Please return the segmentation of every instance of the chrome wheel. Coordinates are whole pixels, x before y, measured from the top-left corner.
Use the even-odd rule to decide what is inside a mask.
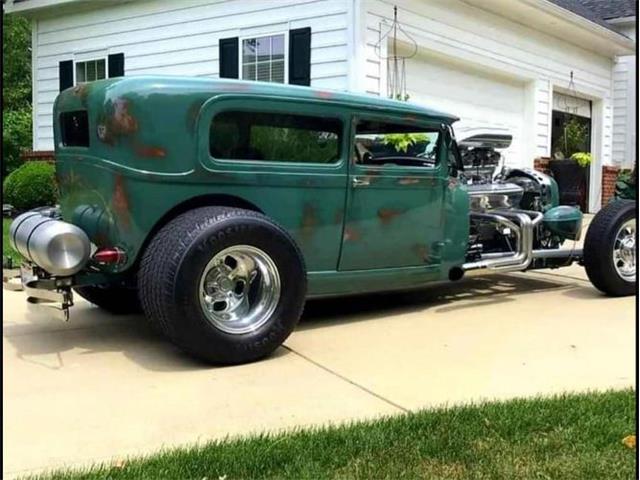
[[[614,242],[613,251],[613,260],[614,266],[619,276],[624,280],[630,282],[635,282],[636,278],[636,256],[635,252],[636,240],[636,219],[631,219],[624,223],[618,231]]]
[[[250,245],[238,245],[224,249],[214,256],[205,267],[200,280],[200,304],[205,315],[210,322],[221,331],[232,334],[244,334],[255,330],[266,323],[276,309],[281,293],[281,284],[278,270],[272,259],[263,251]]]

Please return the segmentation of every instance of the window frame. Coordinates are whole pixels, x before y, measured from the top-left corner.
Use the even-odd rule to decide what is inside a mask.
[[[266,83],[277,83],[279,82],[256,80],[258,79],[248,79],[244,78],[243,65],[243,44],[245,40],[258,39],[280,35],[284,35],[284,80],[282,85],[286,85],[289,84],[289,30],[284,30],[282,31],[277,31],[261,34],[256,34],[241,36],[238,37],[238,79],[250,81],[258,81]],[[256,71],[256,78],[257,76],[257,69]]]
[[[329,118],[340,122],[340,133],[337,138],[338,152],[337,160],[330,162],[306,162],[279,160],[267,160],[224,158],[214,157],[209,150],[209,155],[214,161],[224,163],[233,163],[288,166],[289,165],[300,167],[311,166],[318,167],[333,167],[341,164],[345,156],[344,145],[344,141],[348,133],[345,129],[346,125],[344,120],[338,116],[330,116]],[[313,113],[277,111],[266,108],[248,108],[244,109],[236,108],[226,108],[215,112],[211,117],[209,124],[212,125],[216,117],[221,114],[228,112],[241,112],[261,114],[280,115],[291,115],[318,118],[318,119],[327,118]],[[283,128],[292,128],[290,127],[280,127]]]
[[[350,164],[351,145],[351,112],[346,111],[340,106],[333,105],[325,100],[301,100],[297,98],[277,96],[268,96],[257,94],[236,94],[232,93],[209,99],[202,108],[197,130],[199,135],[197,140],[200,163],[207,171],[223,173],[229,172],[238,173],[249,173],[259,175],[270,174],[304,175],[314,174],[331,175],[346,175]],[[276,162],[268,161],[221,159],[211,156],[209,143],[211,122],[216,114],[229,110],[270,112],[277,113],[289,113],[293,112],[304,115],[336,118],[342,122],[342,141],[339,162],[326,164],[320,163]]]
[[[103,55],[105,56],[90,57],[79,59],[73,58],[73,85],[76,86],[78,85],[77,76],[77,65],[80,63],[97,62],[101,60],[105,61],[105,75],[104,79],[109,79],[109,68],[108,55]],[[97,79],[93,81],[103,80],[101,79]],[[84,83],[89,83],[87,82],[81,82]]]

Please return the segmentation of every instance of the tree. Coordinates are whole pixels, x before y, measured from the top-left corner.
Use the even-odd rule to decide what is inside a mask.
[[[31,76],[31,30],[29,21],[21,16],[3,14],[3,64],[2,68],[3,80],[3,133],[2,156],[2,178],[19,165],[19,155],[20,151],[31,146],[32,91]]]

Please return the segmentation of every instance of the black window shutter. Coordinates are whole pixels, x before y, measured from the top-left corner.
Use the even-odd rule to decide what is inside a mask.
[[[311,27],[305,27],[307,28],[293,29],[289,31],[289,83],[292,84],[309,86],[311,82],[310,70],[311,50]]]
[[[219,78],[239,78],[239,67],[238,63],[239,57],[239,41],[238,37],[219,39]]]
[[[73,86],[73,60],[68,60],[59,62],[59,86],[60,92],[68,88]]]
[[[124,53],[119,53],[115,54],[108,55],[108,78],[119,77],[124,76],[124,63],[125,59],[124,57]]]

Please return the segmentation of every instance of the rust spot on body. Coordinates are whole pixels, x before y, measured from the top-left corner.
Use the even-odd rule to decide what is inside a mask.
[[[136,144],[134,150],[137,156],[146,157],[166,157],[166,150],[163,148],[155,146]]]
[[[319,98],[326,99],[330,99],[334,97],[334,95],[332,92],[326,91],[318,91],[315,95]]]
[[[89,83],[82,83],[75,86],[72,91],[75,96],[79,97],[81,102],[83,106],[87,107],[87,100],[90,90]]]
[[[308,241],[312,238],[314,231],[318,224],[316,208],[312,205],[308,203],[304,206],[301,224],[301,235],[304,241]]]
[[[391,223],[392,220],[404,212],[401,210],[389,208],[382,208],[378,210],[377,214],[380,221],[383,225],[387,225]]]
[[[361,235],[359,231],[348,225],[346,225],[344,231],[343,240],[346,241],[357,241],[361,239]]]
[[[118,137],[123,136],[130,135],[138,131],[138,122],[129,112],[129,100],[122,98],[116,98],[113,103],[113,114],[109,116],[104,115],[98,120],[97,133],[98,138],[105,143],[113,145]]]
[[[130,209],[128,197],[124,185],[124,180],[121,174],[117,174],[115,178],[114,192],[111,203],[114,212],[125,229],[129,228],[130,224]]]
[[[411,185],[420,183],[420,179],[412,177],[403,177],[399,179],[397,183],[400,185]]]
[[[424,262],[427,262],[429,257],[429,252],[428,247],[424,244],[416,244],[412,247],[412,251]]]

